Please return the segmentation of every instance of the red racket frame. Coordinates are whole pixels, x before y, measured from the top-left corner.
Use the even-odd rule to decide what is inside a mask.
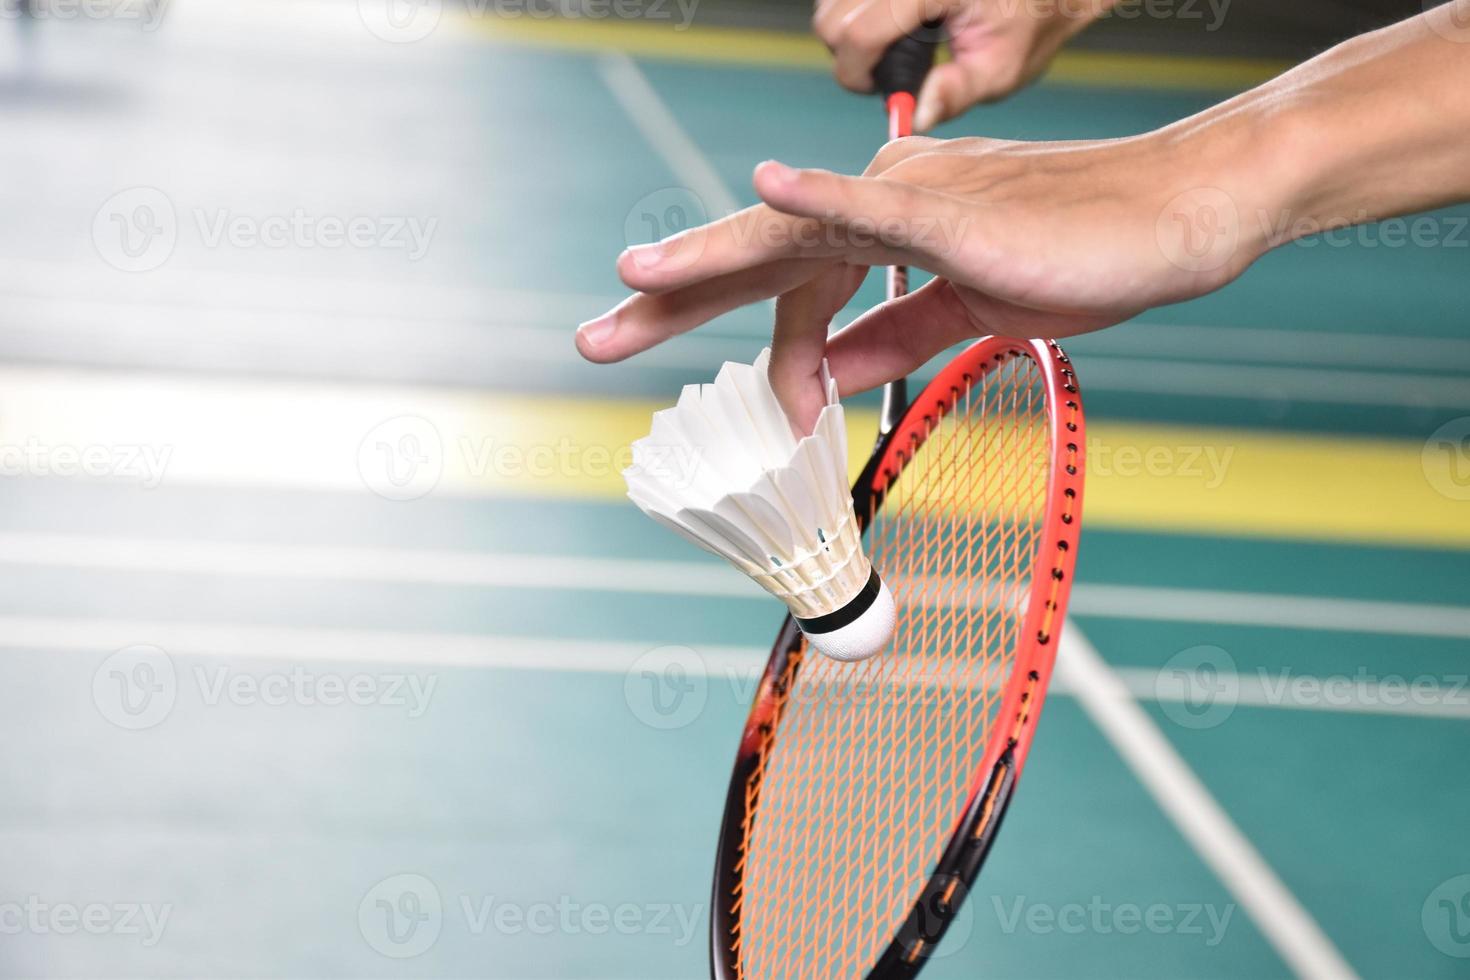
[[[1082,504],[1085,432],[1081,395],[1069,359],[1055,342],[988,337],[973,344],[949,362],[907,407],[897,424],[884,434],[853,489],[856,511],[865,528],[925,439],[974,381],[1014,357],[1030,357],[1040,369],[1045,389],[1049,436],[1049,468],[1045,507],[1021,636],[1025,639],[1007,680],[989,740],[946,848],[907,917],[869,975],[869,980],[915,977],[956,914],[994,840],[1027,757],[1052,672],[1075,565]],[[761,744],[779,728],[783,679],[801,651],[801,635],[789,615],[781,628],[757,690],[738,749],[727,798],[716,859],[711,922],[711,959],[713,980],[737,980],[741,975],[734,938],[747,814],[759,807],[758,786],[753,793],[750,779],[759,764]],[[789,978],[745,978],[749,980],[785,980]]]

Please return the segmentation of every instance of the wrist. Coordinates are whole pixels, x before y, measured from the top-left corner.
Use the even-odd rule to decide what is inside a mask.
[[[1279,103],[1243,97],[1145,136],[1162,159],[1145,170],[1153,176],[1169,175],[1154,188],[1162,203],[1159,233],[1170,261],[1196,272],[1217,273],[1225,282],[1236,277],[1266,252],[1285,242],[1282,229],[1292,227],[1295,208],[1313,181],[1302,165],[1304,150],[1294,121]],[[1210,242],[1209,251],[1190,257]]]
[[[1347,41],[1321,57],[1195,119],[1204,142],[1219,144],[1227,151],[1215,166],[1253,213],[1242,237],[1259,253],[1285,243],[1327,231],[1430,209],[1470,198],[1470,157],[1463,135],[1470,118],[1470,99],[1465,94],[1470,68],[1463,45],[1453,44],[1427,27],[1423,17]]]

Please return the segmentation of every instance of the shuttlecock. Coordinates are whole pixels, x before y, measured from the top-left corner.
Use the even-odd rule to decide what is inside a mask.
[[[843,661],[863,660],[881,651],[894,633],[895,602],[865,554],[847,480],[847,445],[843,410],[825,361],[820,375],[827,400],[812,435],[797,440],[770,384],[768,348],[750,365],[726,362],[713,384],[685,386],[675,407],[655,413],[649,435],[633,444],[633,465],[624,471],[631,499],[648,515],[703,548],[727,559],[786,605],[814,647],[829,657]]]

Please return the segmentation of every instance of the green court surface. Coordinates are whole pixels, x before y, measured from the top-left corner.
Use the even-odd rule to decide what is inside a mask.
[[[0,447],[101,447],[113,468],[89,479],[4,456],[0,512],[0,973],[6,976],[652,978],[703,977],[714,842],[743,713],[782,609],[737,575],[652,524],[619,495],[609,459],[650,412],[730,358],[752,359],[768,334],[769,308],[748,308],[629,364],[597,369],[576,358],[571,330],[622,297],[612,260],[650,228],[751,202],[748,173],[762,159],[856,171],[883,126],[875,104],[839,91],[819,66],[746,56],[757,37],[703,62],[589,22],[524,29],[450,11],[417,43],[385,43],[366,30],[353,3],[230,5],[178,0],[155,32],[107,23],[43,23],[5,92],[0,209]],[[1145,449],[1162,423],[1176,452],[1222,443],[1237,453],[1208,489],[1176,467],[1131,483],[1122,462],[1097,476],[1098,524],[1084,536],[1068,644],[1017,802],[959,923],[926,976],[937,978],[1449,978],[1470,975],[1470,598],[1470,336],[1465,295],[1470,208],[1437,214],[1434,241],[1406,244],[1378,235],[1280,249],[1227,291],[1070,344],[1096,431]],[[1179,118],[1227,95],[1206,72],[1154,86],[1053,79],[942,133],[1052,139],[1127,135]],[[295,211],[436,220],[427,251],[212,244],[205,232],[219,211],[256,220]],[[160,191],[178,227],[171,253],[150,269],[122,271],[94,228],[120,191]],[[576,461],[543,475],[478,451],[533,448],[564,434]],[[1271,446],[1296,446],[1342,466],[1253,476]],[[380,455],[411,435],[429,479]],[[1207,529],[1186,534],[1176,518],[1202,500],[1212,507]],[[1331,514],[1299,535],[1270,512]],[[1126,506],[1136,487],[1158,512]],[[875,275],[853,310],[878,299]]]

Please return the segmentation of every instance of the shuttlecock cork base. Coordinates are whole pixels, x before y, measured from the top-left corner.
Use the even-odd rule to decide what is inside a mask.
[[[785,604],[813,646],[827,656],[846,661],[861,660],[880,652],[892,637],[896,617],[894,599],[865,554],[847,480],[847,447],[843,410],[825,361],[821,369],[826,401],[812,434],[797,440],[769,382],[767,349],[752,365],[725,363],[713,384],[685,386],[676,406],[654,414],[650,435],[633,444],[634,464],[624,472],[631,499],[648,515],[699,546],[728,560]]]

